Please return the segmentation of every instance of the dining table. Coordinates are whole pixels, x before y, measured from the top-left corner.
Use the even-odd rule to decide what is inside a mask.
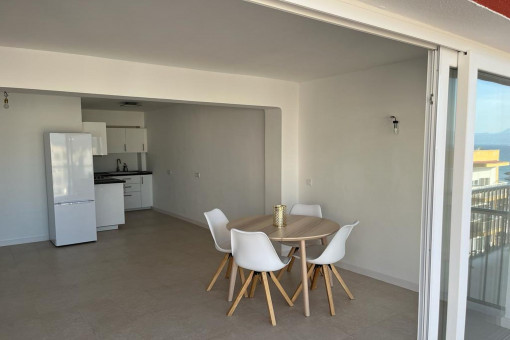
[[[251,232],[264,232],[270,240],[280,242],[299,242],[299,246],[301,266],[301,271],[303,290],[304,316],[310,316],[308,289],[308,274],[306,258],[306,241],[321,239],[324,244],[328,243],[326,237],[335,233],[340,229],[340,225],[337,223],[328,219],[310,216],[296,215],[287,215],[287,224],[283,227],[277,227],[273,225],[273,215],[258,215],[241,218],[232,221],[227,224],[227,230],[236,229]],[[228,301],[232,301],[236,279],[237,265],[234,257],[233,266],[231,271],[228,297]]]

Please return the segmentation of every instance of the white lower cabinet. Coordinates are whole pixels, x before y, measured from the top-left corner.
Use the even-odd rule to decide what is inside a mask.
[[[122,183],[115,183],[113,184],[95,184],[96,223],[97,229],[99,231],[117,229],[119,224],[125,224],[124,208],[125,210],[123,196],[124,195]]]
[[[141,178],[141,184],[140,188],[141,196],[141,204],[142,208],[149,208],[153,206],[153,194],[152,179],[152,175],[142,175]]]
[[[124,186],[124,204],[125,210],[147,209],[151,208],[153,204],[152,183],[152,175],[135,175],[131,176],[124,176],[112,177],[115,178],[120,179],[125,181]]]
[[[141,207],[141,197],[140,192],[124,192],[124,205],[126,210],[136,209],[140,209]]]

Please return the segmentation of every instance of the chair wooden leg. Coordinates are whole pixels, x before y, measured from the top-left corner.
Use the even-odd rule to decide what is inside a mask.
[[[287,266],[287,272],[291,272],[295,259],[295,257],[292,257],[288,265]],[[294,253],[295,252],[299,249],[296,247],[291,248],[294,249]]]
[[[350,300],[356,299],[354,297],[347,286],[342,278],[334,265],[332,264],[330,267],[333,273],[336,277],[343,288],[347,294]]]
[[[233,257],[231,256],[230,255],[228,263],[228,267],[225,275],[225,279],[229,279],[230,277],[230,276],[232,269]]]
[[[332,293],[331,286],[331,282],[329,269],[326,264],[321,267],[323,268],[324,278],[325,285],[331,314],[333,316],[335,315],[335,311]]]
[[[269,272],[270,276],[278,289],[282,295],[289,305],[289,306],[293,306],[293,304],[289,297],[274,274],[275,273]]]
[[[266,272],[261,272],[262,277],[262,281],[265,291],[268,309],[270,316],[270,320],[272,325],[275,327],[276,323],[273,306],[267,278],[267,276]]]
[[[292,247],[289,252],[287,256],[287,257],[291,258],[290,262],[289,263],[293,261],[293,254],[295,253],[296,249],[295,247]],[[277,276],[276,276],[278,280],[280,279],[283,273],[287,267],[288,265],[287,266],[283,268],[278,272]]]
[[[255,293],[255,290],[259,280],[258,274],[255,274],[250,291],[249,296],[249,298],[253,298]]]
[[[233,298],[235,289],[235,286],[237,274],[237,269],[238,267],[235,261],[233,261],[232,267],[230,275],[229,284],[228,294],[227,297],[227,301],[231,302]]]
[[[210,291],[214,285],[218,277],[226,263],[229,258],[230,254],[227,253],[223,258],[218,268],[206,289],[206,291]]]
[[[297,298],[301,292],[303,288],[303,283],[301,282],[296,289],[291,299],[292,302],[295,302]],[[315,267],[315,265],[312,265],[308,271],[307,276],[307,278],[310,278],[312,274],[313,270]]]
[[[332,288],[334,286],[334,282],[332,270],[328,268],[330,280],[330,284]]]
[[[318,276],[321,271],[320,272],[320,267],[316,267],[314,271],[314,272],[311,285],[310,288],[310,290],[315,290],[317,288]]]
[[[254,271],[251,271],[248,277],[245,282],[236,298],[227,313],[227,317],[228,316],[234,315],[233,314],[243,295],[247,289],[253,277]]]
[[[241,285],[244,285],[246,279],[244,274],[244,270],[240,267],[238,267],[239,274],[241,279]],[[247,299],[248,295],[248,293],[249,292],[245,291],[244,295]]]

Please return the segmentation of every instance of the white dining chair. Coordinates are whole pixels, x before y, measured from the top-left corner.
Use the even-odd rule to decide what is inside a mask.
[[[290,259],[286,257],[278,255],[267,235],[262,232],[246,232],[235,229],[231,229],[232,251],[235,263],[240,267],[251,270],[236,298],[227,313],[227,316],[231,316],[234,312],[252,280],[258,280],[260,276],[265,290],[266,298],[270,317],[270,321],[273,326],[276,325],[276,321],[268,283],[267,272],[274,283],[288,304],[293,307],[293,303],[283,288],[273,272],[281,269],[288,263]]]
[[[300,215],[317,217],[322,218],[322,213],[321,206],[316,204],[313,205],[297,203],[298,204],[294,204],[289,213],[289,215]],[[287,257],[292,258],[286,268],[288,272],[291,272],[295,259],[293,256],[299,248],[300,242],[282,242],[282,244],[291,247]],[[307,241],[307,245],[320,244],[321,240],[311,240]],[[284,268],[278,272],[277,278],[280,279],[285,269]]]
[[[204,213],[206,219],[215,244],[215,247],[219,252],[226,253],[206,289],[206,291],[210,291],[214,285],[218,277],[228,261],[228,265],[225,277],[229,278],[232,267],[232,260],[231,241],[230,232],[226,227],[229,221],[223,212],[219,209],[215,209]],[[244,282],[244,273],[241,267],[239,270],[241,279],[241,282]]]
[[[346,241],[353,228],[359,224],[359,220],[352,224],[343,226],[334,236],[327,246],[323,245],[313,245],[306,248],[307,263],[311,265],[308,270],[307,277],[310,278],[314,273],[314,281],[318,278],[318,272],[321,271],[323,273],[330,310],[331,315],[335,315],[335,312],[330,281],[330,269],[352,301],[354,297],[340,275],[334,264],[342,259],[345,255],[345,248]],[[303,289],[302,282],[297,288],[291,300],[295,301]],[[312,282],[312,286],[316,283]]]

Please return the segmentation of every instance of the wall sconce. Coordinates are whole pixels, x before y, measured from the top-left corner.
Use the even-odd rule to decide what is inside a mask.
[[[393,126],[395,135],[398,135],[399,133],[399,122],[395,116],[391,116],[390,118],[392,119]]]
[[[4,93],[4,98],[5,96],[4,102],[4,106],[3,104],[4,109],[8,109],[9,107],[8,93],[5,90]]]

